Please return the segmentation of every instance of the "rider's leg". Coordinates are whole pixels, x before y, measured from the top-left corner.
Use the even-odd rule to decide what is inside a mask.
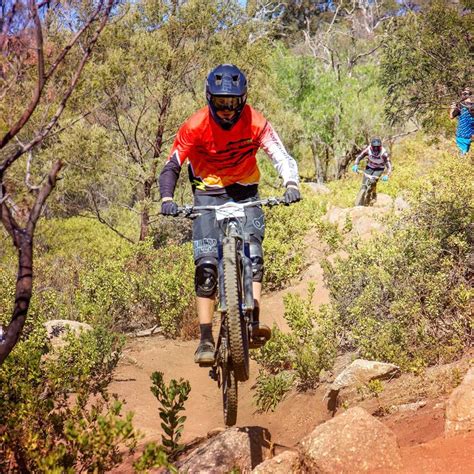
[[[211,364],[214,360],[214,343],[212,333],[212,320],[218,279],[217,274],[217,246],[219,235],[218,229],[213,212],[202,212],[193,222],[193,248],[195,267],[195,281],[196,305],[200,326],[200,342],[195,355],[195,362],[206,365]],[[223,199],[218,196],[206,195],[195,193],[194,198],[194,206],[208,206],[219,205],[223,203]]]
[[[212,333],[212,317],[214,312],[216,289],[217,291],[217,259],[214,257],[202,257],[196,261],[195,281],[196,301],[196,305],[200,326],[200,342],[195,354],[195,362],[200,364],[211,365],[214,361],[214,339]]]
[[[377,197],[377,190],[376,192],[377,186],[377,181],[375,181],[372,186],[371,189],[371,202],[375,202]],[[380,178],[380,177],[383,173],[384,169],[374,169],[372,173],[371,174]]]

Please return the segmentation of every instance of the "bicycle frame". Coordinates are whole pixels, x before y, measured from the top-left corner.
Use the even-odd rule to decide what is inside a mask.
[[[359,193],[356,199],[356,205],[366,205],[366,201],[368,198],[368,194],[375,185],[380,178],[380,176],[376,176],[362,171],[358,171],[359,174],[363,174],[366,179],[366,181],[362,183]],[[361,204],[360,200],[362,190],[363,192],[362,198],[363,202]]]
[[[252,276],[252,268],[250,254],[250,235],[243,233],[243,223],[242,219],[245,219],[245,208],[255,206],[273,206],[284,204],[284,201],[280,198],[271,197],[266,199],[246,202],[242,203],[229,202],[219,206],[186,206],[178,208],[178,213],[189,218],[195,218],[203,211],[214,211],[216,214],[216,219],[221,229],[221,237],[218,243],[218,264],[219,286],[219,311],[224,313],[227,309],[223,280],[222,255],[222,248],[223,238],[228,237],[237,239],[240,243],[240,247],[238,250],[242,284],[242,288],[243,292],[242,299],[243,304],[241,309],[243,313],[253,311],[254,307]]]

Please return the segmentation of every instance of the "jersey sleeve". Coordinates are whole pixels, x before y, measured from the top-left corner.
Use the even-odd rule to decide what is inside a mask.
[[[369,151],[369,147],[367,147],[363,149],[361,153],[357,156],[355,160],[355,164],[358,165],[361,160],[366,156],[367,156]]]
[[[390,174],[392,171],[392,166],[389,152],[384,149],[383,156],[382,154],[387,170],[387,172]]]
[[[289,182],[299,183],[298,167],[296,161],[289,154],[285,148],[278,135],[269,122],[267,121],[263,130],[260,136],[260,147],[264,150],[271,160],[275,168],[283,180],[283,184],[286,186]]]
[[[159,179],[159,186],[161,198],[174,196],[174,192],[180,173],[182,165],[186,160],[194,145],[193,135],[186,122],[179,130],[174,141],[168,160],[160,174]]]

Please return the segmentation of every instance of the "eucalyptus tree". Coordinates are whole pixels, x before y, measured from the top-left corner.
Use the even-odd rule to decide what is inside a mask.
[[[93,115],[96,122],[106,129],[109,137],[113,141],[110,157],[122,174],[130,193],[127,202],[118,203],[107,195],[107,189],[91,189],[91,207],[99,220],[113,227],[107,220],[107,208],[119,204],[139,215],[140,229],[138,240],[144,240],[149,234],[153,216],[156,179],[178,127],[195,109],[205,104],[204,80],[208,70],[218,62],[236,62],[252,75],[265,58],[261,45],[265,38],[252,36],[254,24],[248,20],[245,10],[236,1],[220,0],[159,1],[142,0],[131,5],[122,19],[109,30],[102,40],[103,55],[94,64],[94,76],[90,75],[90,89],[104,101],[104,106]]]
[[[287,96],[302,119],[304,140],[309,144],[313,158],[316,177],[319,182],[340,177],[350,162],[372,134],[391,135],[385,124],[383,97],[383,89],[377,84],[378,54],[383,41],[382,26],[391,18],[393,2],[372,1],[356,1],[335,1],[319,18],[317,28],[308,26],[302,30],[304,40],[297,45],[297,52],[281,50],[277,53],[275,68]]]
[[[474,50],[473,45],[473,19],[472,2],[460,2],[465,6],[453,5],[448,2],[438,0],[416,12],[410,12],[393,20],[388,28],[381,62],[381,84],[386,88],[388,97],[386,110],[390,121],[401,123],[411,118],[421,120],[424,125],[433,126],[441,112],[446,118],[450,103],[459,99],[459,93],[465,86],[472,86]]]
[[[42,213],[45,203],[56,183],[62,164],[60,160],[49,164],[49,169],[39,184],[32,184],[31,165],[33,154],[44,142],[56,127],[76,87],[98,39],[109,19],[115,4],[114,0],[69,1],[16,0],[3,4],[1,10],[0,57],[0,216],[4,227],[18,253],[18,271],[12,317],[0,340],[0,364],[4,361],[17,342],[25,322],[32,294],[33,270],[33,239],[36,225]],[[20,161],[26,161],[26,174],[20,167]]]

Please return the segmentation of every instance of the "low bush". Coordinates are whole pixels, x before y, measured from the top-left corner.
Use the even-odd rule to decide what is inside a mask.
[[[122,416],[122,403],[110,397],[106,389],[120,352],[122,340],[105,328],[98,328],[75,337],[71,334],[66,337],[66,345],[55,349],[51,347],[41,320],[34,324],[28,323],[20,341],[0,369],[0,471],[5,472],[103,472],[120,463],[125,453],[130,452],[135,448],[138,437],[132,425],[132,414]]]
[[[129,331],[160,324],[166,337],[174,337],[180,334],[181,322],[190,313],[194,314],[194,303],[192,250],[189,245],[171,245],[165,248],[155,249],[150,239],[135,246],[119,237],[94,220],[80,218],[44,221],[36,239],[34,270],[35,274],[33,294],[28,318],[57,319],[71,319],[96,324],[107,320],[116,330]],[[9,319],[14,291],[16,260],[15,255],[5,254],[1,262],[5,269],[0,275],[0,300],[2,304],[0,316],[3,320]]]
[[[305,266],[304,252],[306,245],[304,239],[309,229],[315,226],[323,212],[323,208],[317,196],[308,194],[303,200],[296,204],[286,207],[282,206],[266,211],[266,225],[264,245],[265,265],[265,274],[264,287],[266,291],[276,290],[283,287],[293,278],[300,274]]]
[[[364,244],[353,243],[348,259],[325,267],[325,274],[334,307],[338,313],[345,333],[344,346],[360,351],[360,356],[393,362],[405,369],[417,371],[430,364],[447,362],[459,355],[468,345],[472,329],[471,308],[473,294],[468,261],[472,252],[474,205],[474,166],[455,157],[445,157],[444,161],[435,167],[420,187],[416,188],[410,199],[412,206],[409,212],[394,220],[386,234]]]
[[[310,285],[306,300],[297,295],[289,294],[284,298],[285,312],[284,316],[290,328],[290,333],[284,333],[274,326],[271,340],[264,347],[255,352],[252,356],[261,366],[256,385],[256,396],[255,400],[258,408],[265,411],[274,409],[292,387],[302,390],[313,388],[318,384],[321,371],[332,367],[336,354],[338,335],[338,327],[336,315],[328,306],[323,306],[319,311],[315,310],[312,304],[312,299],[314,292],[314,285]]]

